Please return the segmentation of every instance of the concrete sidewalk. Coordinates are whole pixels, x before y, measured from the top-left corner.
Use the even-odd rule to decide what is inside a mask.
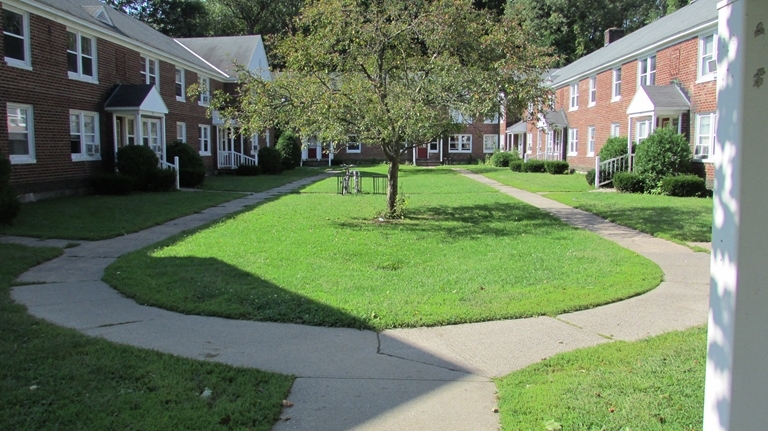
[[[493,379],[555,354],[620,339],[632,340],[707,323],[710,256],[605,221],[597,217],[534,194],[507,187],[479,175],[463,171],[465,175],[551,213],[576,226],[588,229],[658,263],[666,274],[664,283],[649,293],[622,302],[553,318],[546,317],[430,328],[391,330],[378,333],[358,330],[232,320],[210,317],[188,316],[138,304],[120,295],[100,280],[106,267],[122,254],[133,251],[277,195],[291,191],[324,177],[313,177],[244,198],[134,234],[103,241],[88,242],[66,249],[64,255],[27,271],[18,280],[33,284],[13,288],[12,298],[28,307],[30,313],[52,322],[116,342],[194,358],[297,375],[289,400],[296,405],[283,413],[291,419],[277,423],[275,430],[497,430],[498,420]],[[53,243],[6,237],[0,241],[26,243],[30,245],[66,245],[69,241]]]

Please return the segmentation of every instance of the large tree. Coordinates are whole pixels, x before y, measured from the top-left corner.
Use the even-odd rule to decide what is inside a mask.
[[[283,31],[291,19],[295,17],[305,0],[208,0],[207,5],[210,18],[210,31],[214,35],[265,34],[274,34]]]
[[[511,17],[499,17],[495,12],[472,8],[472,0],[318,0],[308,3],[295,21],[292,34],[278,38],[273,48],[271,61],[285,66],[269,80],[262,80],[258,74],[242,74],[239,95],[233,98],[223,94],[215,95],[214,106],[249,132],[276,127],[342,147],[353,134],[361,144],[381,147],[389,163],[387,197],[387,213],[394,214],[396,206],[400,160],[408,150],[458,130],[452,111],[461,112],[464,118],[493,116],[499,112],[503,103],[515,113],[529,106],[542,106],[549,98],[540,78],[550,59],[546,51],[529,43],[530,37]]]

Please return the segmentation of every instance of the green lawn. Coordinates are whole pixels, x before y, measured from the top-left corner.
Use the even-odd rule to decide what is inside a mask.
[[[226,175],[211,177],[207,177],[201,188],[205,190],[232,191],[245,192],[260,192],[286,184],[301,179],[321,174],[327,170],[324,168],[297,168],[292,170],[286,171],[279,175],[240,176]]]
[[[31,248],[0,243],[0,380],[0,430],[32,430],[65,429],[112,430],[124,429],[147,430],[194,429],[218,430],[237,429],[270,430],[281,412],[281,400],[286,399],[293,377],[208,362],[197,361],[115,344],[52,325],[27,315],[25,307],[10,301],[9,286],[12,280],[26,269],[61,254],[61,249]],[[208,387],[212,392],[210,398],[204,399],[200,395]]]
[[[105,280],[125,294],[145,303],[187,313],[257,320],[377,329],[450,324],[552,314],[587,308],[637,295],[658,285],[663,274],[652,262],[586,231],[569,226],[547,214],[449,170],[403,168],[400,188],[406,195],[408,219],[394,222],[379,221],[375,216],[385,205],[384,195],[337,196],[335,178],[328,179],[182,237],[178,237],[122,257],[107,269]],[[383,174],[386,165],[372,170]]]
[[[554,175],[546,173],[529,173],[513,172],[508,168],[500,168],[482,165],[477,165],[473,166],[462,166],[461,168],[477,173],[499,182],[505,185],[532,192],[584,192],[593,189],[587,183],[584,175],[578,173],[563,175]]]
[[[138,231],[242,197],[242,194],[218,192],[181,192],[176,191],[161,193],[137,193],[125,196],[103,196],[95,195],[60,198],[28,203],[23,204],[18,218],[14,220],[13,226],[0,226],[0,234],[47,238],[82,240],[96,240],[114,237]]]
[[[688,331],[671,333],[633,343],[617,342],[558,355],[530,367],[497,380],[502,429],[509,431],[560,429],[569,431],[614,430],[701,430],[704,404],[704,387],[706,360],[706,328],[697,328]]]
[[[547,197],[571,206],[590,212],[608,220],[661,238],[683,242],[711,242],[713,200],[708,198],[682,198],[656,195],[616,193],[550,193]]]

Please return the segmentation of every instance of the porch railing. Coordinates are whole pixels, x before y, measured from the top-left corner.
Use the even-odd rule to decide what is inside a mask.
[[[159,159],[159,165],[158,163],[160,169],[173,169],[175,172],[175,189],[178,190],[180,189],[179,170],[179,157],[174,155],[174,163],[170,163]]]
[[[562,160],[563,156],[560,152],[552,151],[548,151],[544,152],[540,152],[535,154],[525,154],[524,160]]]
[[[234,169],[241,165],[247,165],[254,166],[258,165],[258,154],[253,157],[234,151],[218,151],[218,168],[230,168]]]
[[[598,188],[603,185],[610,183],[617,172],[629,172],[633,170],[634,164],[634,155],[630,154],[621,156],[603,161],[602,162],[599,156],[596,156],[595,161],[595,188]]]

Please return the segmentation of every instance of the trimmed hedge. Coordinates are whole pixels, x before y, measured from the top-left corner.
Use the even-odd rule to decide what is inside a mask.
[[[617,137],[612,137],[607,140],[599,152],[599,156],[602,162],[603,161],[626,155],[628,153],[628,149],[627,145],[628,139],[626,136],[619,136]]]
[[[586,174],[585,176],[586,180],[589,185],[594,187],[595,183],[596,170],[594,169],[590,169]]]
[[[6,157],[0,155],[0,225],[11,225],[13,221],[18,215],[21,209],[21,203],[14,187],[10,185],[11,163]]]
[[[668,176],[664,178],[661,183],[661,192],[666,195],[678,197],[701,197],[707,195],[705,180],[695,175],[680,175],[678,176]]]
[[[92,181],[96,194],[103,195],[126,195],[131,193],[134,188],[134,182],[132,178],[126,175],[119,173],[101,173],[93,175]]]
[[[569,163],[566,161],[545,161],[544,163],[545,171],[550,174],[557,175],[565,174],[569,172]]]
[[[175,188],[176,174],[175,170],[171,169],[164,169],[156,168],[149,176],[148,191],[157,192],[161,192],[173,190]]]
[[[282,157],[279,151],[272,147],[262,147],[258,153],[258,158],[261,174],[277,175],[283,172]]]
[[[523,160],[516,160],[509,163],[509,168],[514,172],[523,172],[523,168],[524,162]]]
[[[158,159],[154,151],[147,146],[139,145],[129,145],[120,148],[117,153],[117,167],[119,172],[132,178],[136,189],[141,190],[149,190],[153,188],[150,183],[155,171],[158,170]]]
[[[179,156],[179,179],[181,187],[193,188],[198,186],[203,183],[206,175],[206,169],[202,158],[197,151],[187,144],[180,141],[175,141],[167,147],[166,153],[168,161],[172,162],[175,156]]]
[[[617,172],[612,179],[614,187],[617,191],[629,193],[643,193],[646,185],[643,177],[635,173],[625,172]]]
[[[293,132],[287,131],[281,134],[275,147],[281,155],[283,169],[290,170],[299,166],[301,162],[301,141]]]
[[[536,173],[545,173],[545,165],[544,161],[538,160],[528,160],[523,166],[523,172]]]
[[[688,140],[682,135],[667,127],[662,127],[657,129],[637,147],[634,165],[635,173],[643,177],[646,183],[647,190],[652,190],[658,188],[663,178],[687,173],[690,168],[691,158],[691,150]]]
[[[248,165],[242,164],[237,167],[236,172],[236,176],[256,176],[260,175],[261,171],[260,167],[255,165]]]
[[[489,158],[490,165],[497,167],[509,167],[511,162],[515,161],[520,159],[517,153],[513,152],[496,152]]]

